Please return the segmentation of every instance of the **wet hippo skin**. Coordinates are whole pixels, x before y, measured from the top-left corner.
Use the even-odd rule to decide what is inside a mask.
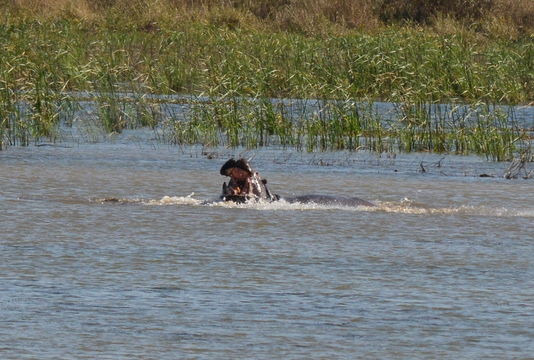
[[[367,201],[360,198],[354,197],[335,196],[331,195],[325,195],[309,194],[305,195],[283,198],[286,201],[290,203],[314,203],[324,205],[330,205],[353,206],[376,206],[372,203]]]
[[[321,205],[328,205],[351,206],[376,206],[372,203],[357,197],[348,197],[328,195],[309,194],[307,195],[303,195],[291,197],[287,197],[277,198],[272,201],[282,200],[286,201],[290,203],[300,203],[304,204],[309,203],[313,203]],[[248,202],[249,198],[245,196],[231,195],[223,198],[224,201],[230,201],[238,203],[243,203]]]

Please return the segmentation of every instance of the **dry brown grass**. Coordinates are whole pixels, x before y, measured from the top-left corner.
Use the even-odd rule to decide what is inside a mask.
[[[527,32],[534,33],[534,0],[495,0],[495,4],[492,10],[493,15],[504,20],[522,32]]]
[[[7,7],[16,12],[17,14],[36,18],[38,19],[55,18],[61,17],[70,16],[82,19],[89,19],[94,18],[95,14],[86,0],[12,0],[8,2]]]
[[[0,8],[8,9],[18,15],[40,19],[70,17],[95,20],[106,18],[112,13],[137,22],[156,21],[180,21],[188,19],[232,27],[249,26],[307,33],[319,33],[326,29],[330,31],[373,30],[392,23],[408,21],[425,24],[443,26],[465,25],[475,22],[483,24],[483,31],[496,31],[501,37],[503,32],[513,37],[515,33],[532,33],[534,28],[534,0],[349,0],[5,0],[0,2]],[[455,20],[444,24],[445,17]]]
[[[380,22],[375,15],[371,0],[309,0],[307,1],[293,1],[284,7],[273,12],[272,18],[276,26],[280,29],[298,31],[308,33],[314,33],[323,28],[335,26],[339,32],[343,29],[357,29],[368,30],[375,29],[381,26]]]

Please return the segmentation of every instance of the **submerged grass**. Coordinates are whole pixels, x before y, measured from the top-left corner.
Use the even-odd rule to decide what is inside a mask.
[[[512,114],[507,114],[493,106],[482,103],[461,106],[423,103],[399,105],[393,116],[386,118],[377,111],[373,103],[356,103],[352,101],[320,101],[307,104],[254,99],[237,98],[226,102],[203,102],[195,105],[190,121],[174,121],[173,143],[182,144],[204,144],[210,146],[220,146],[255,148],[259,146],[270,145],[295,148],[308,151],[345,150],[367,150],[377,152],[429,152],[463,154],[477,154],[496,161],[510,160],[521,151],[530,147],[529,133],[515,125]]]
[[[119,132],[128,127],[143,126],[155,127],[164,120],[173,120],[148,94],[192,94],[202,100],[194,103],[187,119],[174,120],[173,142],[254,147],[275,144],[309,151],[335,149],[386,151],[426,151],[483,154],[494,160],[508,159],[526,139],[526,134],[488,104],[505,103],[509,104],[530,103],[534,98],[534,43],[530,35],[518,35],[511,41],[486,37],[463,28],[456,31],[439,32],[417,25],[385,27],[376,32],[344,31],[329,35],[267,30],[260,27],[232,26],[228,18],[212,12],[210,16],[218,16],[217,21],[186,20],[182,22],[136,23],[112,13],[95,21],[66,16],[46,20],[4,15],[0,26],[0,148],[12,144],[26,145],[41,138],[54,139],[60,119],[69,123],[61,109],[75,100],[76,92],[87,92],[96,105],[98,118],[107,132]],[[382,118],[372,110],[371,98],[400,103],[395,120]],[[309,100],[316,112],[289,107],[270,98],[321,99],[317,102]],[[445,114],[437,104],[443,102],[470,104],[473,113],[469,115],[449,110]]]

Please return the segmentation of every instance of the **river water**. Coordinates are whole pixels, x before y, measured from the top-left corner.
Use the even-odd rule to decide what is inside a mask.
[[[534,355],[534,180],[506,180],[501,177],[509,164],[488,162],[480,158],[423,154],[402,155],[359,153],[303,153],[275,148],[251,151],[170,146],[127,138],[127,134],[115,141],[48,146],[12,147],[0,152],[0,353],[1,359],[231,359],[242,358],[269,359],[440,358],[527,359]],[[216,203],[223,179],[217,171],[230,156],[252,157],[252,163],[268,181],[272,191],[284,196],[312,193],[362,197],[377,204],[375,208],[283,203],[236,205]]]

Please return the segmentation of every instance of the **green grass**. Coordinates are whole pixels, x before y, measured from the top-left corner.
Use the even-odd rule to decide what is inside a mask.
[[[263,31],[219,26],[198,22],[163,27],[149,31],[127,22],[92,23],[71,19],[43,21],[4,21],[0,26],[0,148],[9,144],[26,145],[41,138],[54,139],[64,103],[72,102],[71,91],[92,91],[103,128],[110,132],[119,132],[126,127],[157,126],[163,116],[144,94],[187,94],[209,96],[212,100],[209,105],[198,102],[188,122],[174,122],[173,142],[255,147],[274,143],[309,151],[333,149],[366,149],[374,151],[426,151],[482,154],[494,160],[509,159],[527,137],[489,106],[475,104],[524,104],[534,100],[534,41],[527,35],[513,41],[482,40],[474,34],[463,31],[442,34],[415,26],[389,27],[375,33],[350,32],[334,36],[310,36],[300,33]],[[473,108],[486,109],[474,121],[443,119],[431,120],[426,109],[440,102],[473,104]],[[319,99],[325,101],[318,115],[289,116],[287,109],[273,104],[269,98]],[[398,112],[397,120],[389,124],[365,107],[358,109],[350,104],[357,100],[367,104],[376,99],[406,104]],[[136,94],[126,102],[121,98],[122,92]]]
[[[88,24],[65,20],[41,24],[33,22],[0,26],[3,63],[0,72],[13,72],[14,86],[26,88],[39,81],[39,76],[45,76],[50,91],[71,90],[117,90],[159,93],[203,93],[220,96],[237,94],[243,96],[343,99],[348,96],[355,98],[372,98],[395,101],[407,98],[432,101],[456,99],[469,102],[482,100],[487,102],[524,103],[534,99],[533,80],[534,42],[528,36],[515,42],[481,42],[462,34],[442,35],[410,27],[387,29],[375,35],[357,33],[331,38],[319,38],[290,33],[251,32],[194,24],[184,29],[167,29],[155,33],[129,28],[117,30],[104,27],[91,28]]]

